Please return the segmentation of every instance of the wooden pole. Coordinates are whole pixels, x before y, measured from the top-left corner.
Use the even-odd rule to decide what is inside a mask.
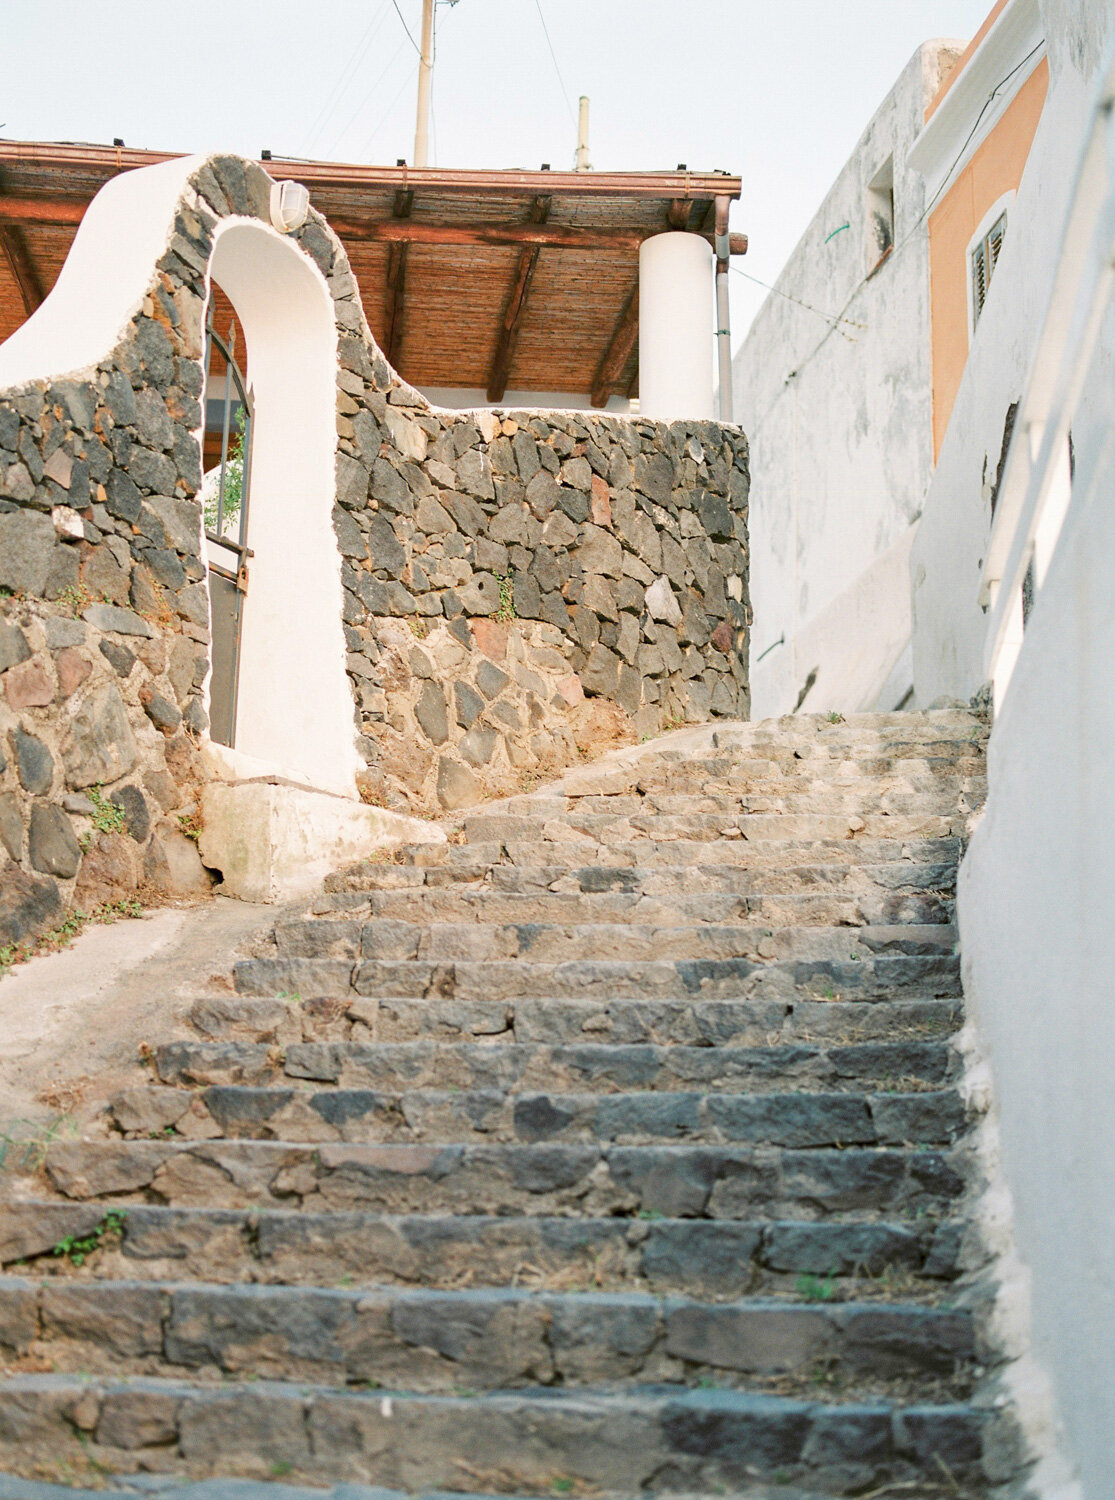
[[[414,153],[414,165],[419,168],[428,166],[428,132],[433,59],[433,25],[435,0],[423,0],[422,29],[417,104],[417,114]]]
[[[578,136],[575,163],[575,171],[582,172],[591,170],[591,164],[589,158],[589,97],[581,96],[579,100],[578,129]]]

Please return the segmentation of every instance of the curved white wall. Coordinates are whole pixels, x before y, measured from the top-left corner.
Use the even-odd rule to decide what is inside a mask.
[[[247,544],[253,551],[244,603],[235,749],[325,789],[353,796],[358,765],[351,688],[346,674],[342,611],[341,559],[333,528],[336,373],[337,340],[331,295],[319,270],[293,242],[256,220],[233,220],[218,228],[209,274],[228,295],[244,328],[254,415]]]
[[[714,342],[713,292],[714,260],[711,246],[700,236],[686,232],[666,232],[644,240],[639,252],[639,407],[641,416],[667,421],[681,419],[711,419],[714,414],[713,390]]]
[[[340,555],[333,529],[336,363],[337,340],[332,299],[321,273],[294,243],[256,219],[230,218],[218,224],[210,271],[232,300],[247,336],[256,415],[248,544],[255,551],[244,609],[236,750],[259,763],[244,772],[278,771],[321,788],[352,797],[359,763],[354,741],[353,700],[345,668]],[[194,156],[124,173],[103,186],[86,212],[57,283],[36,313],[0,349],[0,387],[86,372],[110,355],[148,293],[156,264],[170,242],[176,210],[190,178],[207,158]]]
[[[189,177],[204,163],[204,156],[192,156],[124,173],[110,180],[94,197],[82,220],[56,284],[39,308],[0,348],[0,386],[14,386],[40,379],[56,379],[91,368],[109,355],[149,289],[155,265],[169,243],[177,205]]]

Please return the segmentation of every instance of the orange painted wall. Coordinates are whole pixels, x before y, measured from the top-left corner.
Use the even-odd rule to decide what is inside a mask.
[[[1042,59],[929,219],[934,458],[939,453],[968,356],[970,337],[968,298],[968,246],[985,215],[1000,197],[1018,187],[1040,118],[1048,86],[1048,63]],[[1007,236],[1011,235],[1009,209]]]

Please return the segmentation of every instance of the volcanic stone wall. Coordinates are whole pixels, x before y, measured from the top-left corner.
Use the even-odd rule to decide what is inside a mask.
[[[86,909],[148,889],[201,890],[207,885],[195,847],[182,831],[192,823],[199,733],[207,726],[201,692],[208,661],[208,596],[200,550],[200,460],[195,431],[201,424],[200,298],[180,283],[161,286],[166,301],[149,301],[105,363],[82,378],[31,385],[0,396],[0,844],[10,863],[0,875],[0,944],[17,941],[46,925],[69,903]]]
[[[633,735],[652,735],[668,724],[748,715],[747,446],[743,433],[708,422],[662,424],[587,413],[510,411],[467,413],[436,411],[390,371],[368,338],[341,341],[336,527],[344,562],[346,636],[365,756],[381,789],[438,799],[444,807],[478,796],[477,773],[493,788],[505,785],[507,770],[554,765],[555,747],[565,750],[567,713],[587,695],[619,705]],[[503,665],[508,681],[478,680],[476,653]],[[432,658],[422,643],[429,632],[458,640],[459,661],[445,643]]]

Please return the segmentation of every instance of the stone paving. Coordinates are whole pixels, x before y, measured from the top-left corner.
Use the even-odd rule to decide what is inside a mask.
[[[51,1144],[40,1172],[9,1191],[0,1232],[0,1342],[11,1368],[0,1384],[0,1466],[37,1481],[116,1485],[118,1494],[246,1495],[359,1494],[444,1491],[533,1495],[734,1494],[818,1500],[860,1494],[989,1495],[997,1413],[984,1392],[996,1358],[984,1325],[970,1124],[954,1037],[964,1013],[952,907],[957,859],[984,792],[986,723],[951,710],[836,721],[805,717],[668,738],[570,773],[554,787],[470,812],[444,846],[415,846],[336,874],[303,914],[282,916],[257,954],[234,966],[234,988],[196,1000],[185,1031],[154,1046],[139,1077],[78,1137]],[[6,1480],[0,1500],[52,1494]]]

